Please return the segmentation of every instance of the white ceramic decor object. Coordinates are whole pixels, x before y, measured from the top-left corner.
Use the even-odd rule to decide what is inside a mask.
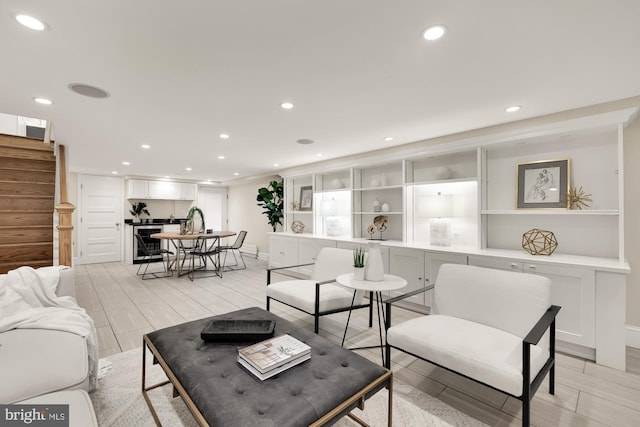
[[[390,210],[390,205],[386,202],[381,205],[381,211],[384,212],[389,212]]]
[[[366,264],[365,269],[365,280],[372,281],[384,281],[384,268],[382,256],[380,247],[382,243],[378,242],[369,241],[368,244],[368,251]]]
[[[381,208],[381,206],[380,202],[377,197],[373,202],[372,205],[372,211],[375,212],[380,212]]]

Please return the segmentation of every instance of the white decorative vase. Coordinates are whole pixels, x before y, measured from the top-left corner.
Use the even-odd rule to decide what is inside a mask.
[[[373,212],[380,212],[381,208],[381,205],[377,197],[373,202],[372,204],[372,208]]]
[[[382,243],[378,242],[373,242],[369,241],[368,244],[368,252],[367,259],[365,267],[365,280],[372,281],[384,281],[384,268],[382,256],[380,247]]]
[[[384,212],[389,212],[390,210],[390,205],[386,202],[381,205],[381,211]]]
[[[365,280],[365,268],[363,267],[354,267],[354,280],[362,281]]]
[[[437,180],[446,180],[451,178],[452,174],[452,173],[451,169],[444,165],[441,165],[435,169],[435,176]]]

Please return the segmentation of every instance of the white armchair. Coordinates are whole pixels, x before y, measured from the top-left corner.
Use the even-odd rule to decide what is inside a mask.
[[[371,294],[368,302],[363,302],[364,292],[360,291],[355,292],[336,283],[335,279],[342,274],[353,272],[353,254],[351,250],[335,248],[322,248],[318,254],[316,262],[304,265],[313,265],[313,270],[309,280],[290,280],[271,283],[271,273],[274,271],[298,267],[302,265],[273,268],[267,269],[267,291],[266,308],[269,312],[272,299],[314,316],[314,332],[318,333],[320,316],[362,308],[369,307],[369,327],[372,327],[372,316],[373,310]]]
[[[522,426],[529,426],[530,401],[547,374],[549,374],[549,393],[554,394],[555,336],[555,318],[561,307],[551,305],[551,281],[543,276],[462,265],[445,264],[441,266],[435,284],[419,290],[434,289],[434,303],[430,315],[419,317],[391,326],[391,307],[394,302],[417,291],[387,301],[387,326],[386,365],[390,369],[390,349],[395,348],[522,400]]]

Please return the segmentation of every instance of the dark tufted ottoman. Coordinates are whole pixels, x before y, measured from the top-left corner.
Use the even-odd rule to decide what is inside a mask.
[[[255,307],[190,322],[149,333],[143,337],[143,352],[148,348],[167,374],[169,381],[151,386],[145,386],[145,362],[143,357],[143,394],[156,423],[160,423],[147,394],[148,390],[172,382],[175,394],[181,396],[200,425],[225,426],[284,426],[331,425],[356,407],[363,408],[365,400],[384,387],[389,388],[388,425],[391,426],[392,372],[303,328],[262,309]],[[249,343],[207,343],[201,340],[200,332],[212,318],[221,319],[276,319],[275,335],[289,334],[312,346],[312,359],[262,382],[237,363],[237,350]]]

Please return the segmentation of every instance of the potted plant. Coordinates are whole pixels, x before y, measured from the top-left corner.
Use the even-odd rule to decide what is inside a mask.
[[[354,280],[364,280],[365,272],[365,252],[362,247],[358,247],[353,250],[354,266]]]
[[[129,213],[133,216],[133,222],[140,222],[140,215],[143,213],[149,215],[150,215],[150,213],[145,202],[138,202],[132,204],[132,208]]]
[[[284,184],[280,181],[272,180],[267,187],[263,187],[258,189],[257,201],[260,203],[256,204],[264,208],[263,214],[267,215],[268,219],[268,222],[272,227],[275,233],[278,224],[282,225],[284,202],[283,196],[284,192]]]
[[[202,210],[196,206],[192,206],[187,215],[187,233],[191,234],[195,232],[198,233],[205,230],[205,224],[204,215]],[[194,218],[196,214],[200,217],[200,223],[198,224]]]

